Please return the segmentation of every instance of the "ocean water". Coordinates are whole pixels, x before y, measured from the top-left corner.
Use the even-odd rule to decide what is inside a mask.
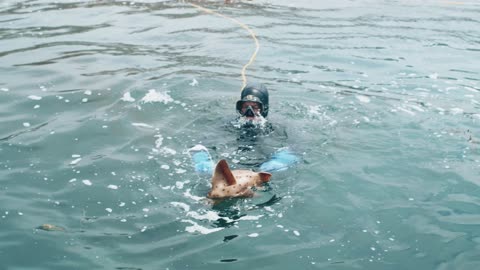
[[[403,269],[467,270],[480,268],[480,16],[479,1],[344,1],[232,1],[194,1],[201,5],[248,24],[258,36],[261,50],[247,73],[248,82],[262,82],[270,89],[270,123],[285,134],[274,133],[258,140],[253,147],[269,145],[272,150],[287,146],[301,158],[301,162],[282,172],[274,173],[270,185],[252,198],[229,200],[213,206],[204,199],[209,187],[209,177],[195,174],[187,149],[199,143],[209,148],[214,159],[226,158],[233,167],[243,168],[238,153],[237,134],[223,127],[224,121],[235,117],[235,101],[239,98],[241,85],[240,71],[256,47],[246,31],[227,19],[200,11],[185,1],[139,1],[2,0],[0,10],[0,270],[31,269],[373,269]],[[42,224],[52,224],[55,230],[39,229]],[[260,152],[266,160],[273,153]]]

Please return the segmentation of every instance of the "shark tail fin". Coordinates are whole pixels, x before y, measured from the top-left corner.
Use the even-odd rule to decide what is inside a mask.
[[[234,185],[236,184],[236,180],[232,173],[226,160],[222,159],[217,163],[212,180],[212,184],[214,185],[219,182],[226,182],[227,185]]]

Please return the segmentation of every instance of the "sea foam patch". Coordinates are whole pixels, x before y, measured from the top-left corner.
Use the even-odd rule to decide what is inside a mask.
[[[145,123],[132,123],[132,125],[136,127],[148,128],[152,128],[154,127],[150,125]]]
[[[42,98],[42,97],[34,95],[29,95],[28,98],[32,100],[41,100]]]
[[[202,234],[208,234],[222,230],[224,228],[214,228],[210,229],[202,226],[195,222],[190,220],[182,220],[182,222],[192,224],[192,226],[187,226],[185,229],[185,231],[192,233],[198,232]]]
[[[136,100],[131,96],[130,92],[126,92],[121,99],[122,101],[129,102],[133,102]]]
[[[167,104],[174,101],[172,97],[168,94],[168,91],[162,92],[158,92],[154,89],[150,89],[146,95],[142,98],[142,102],[145,103],[155,103],[157,102]]]
[[[355,97],[361,102],[365,103],[369,103],[370,102],[370,98],[368,96],[362,95],[356,95]]]
[[[175,207],[181,208],[182,210],[186,211],[190,211],[190,206],[185,203],[179,202],[171,202],[170,204]]]

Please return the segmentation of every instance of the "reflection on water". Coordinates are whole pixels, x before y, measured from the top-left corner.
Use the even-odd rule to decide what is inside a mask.
[[[261,47],[257,59],[247,71],[248,81],[264,83],[270,91],[269,122],[275,131],[253,138],[224,127],[225,119],[235,118],[235,104],[241,85],[240,70],[255,49],[246,32],[225,19],[198,11],[183,1],[83,1],[17,0],[0,2],[0,168],[0,262],[9,269],[158,269],[215,269],[252,267],[267,269],[317,268],[420,269],[472,269],[479,265],[478,227],[480,200],[478,194],[480,95],[478,56],[480,6],[474,2],[446,2],[338,1],[331,3],[304,1],[194,1],[248,24],[258,35]],[[226,200],[213,205],[204,199],[209,189],[209,176],[195,174],[187,150],[198,143],[206,146],[215,160],[226,158],[232,167],[255,169],[281,147],[290,147],[303,161],[286,171],[275,173],[266,190],[257,191],[254,198]],[[65,230],[37,229],[44,224]]]

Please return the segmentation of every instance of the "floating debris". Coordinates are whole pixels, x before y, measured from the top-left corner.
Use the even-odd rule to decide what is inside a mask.
[[[61,227],[55,225],[49,224],[43,224],[39,226],[36,228],[42,230],[47,231],[65,231],[65,229]]]

